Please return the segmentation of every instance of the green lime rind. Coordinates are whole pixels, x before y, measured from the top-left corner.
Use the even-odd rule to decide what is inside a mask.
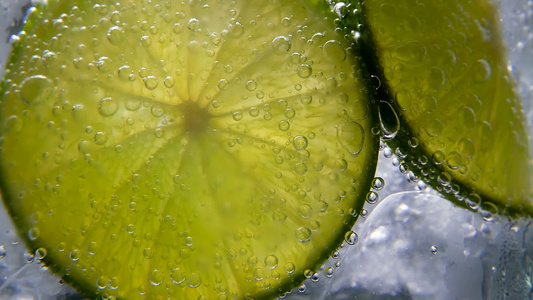
[[[384,136],[391,148],[395,150],[403,163],[402,170],[412,172],[458,205],[480,211],[487,217],[497,214],[512,216],[531,216],[533,212],[531,185],[531,160],[522,107],[504,58],[505,52],[498,26],[497,14],[489,1],[479,0],[466,3],[462,1],[389,1],[373,0],[362,3],[360,22],[364,25],[360,40],[363,55],[370,73],[376,76],[376,88],[375,97],[378,101]]]
[[[310,270],[316,270],[340,244],[356,220],[374,176],[377,161],[378,139],[371,132],[377,116],[371,108],[364,77],[359,73],[352,44],[335,27],[327,4],[302,1],[193,1],[185,3],[134,1],[117,2],[63,1],[46,4],[32,14],[6,68],[0,96],[2,149],[0,158],[1,188],[5,205],[30,249],[36,251],[46,265],[89,298],[108,296],[119,298],[267,298],[282,294],[301,283]]]

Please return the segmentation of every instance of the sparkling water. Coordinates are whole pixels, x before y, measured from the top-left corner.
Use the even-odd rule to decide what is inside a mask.
[[[377,175],[386,182],[383,187],[377,184],[373,187],[380,197],[376,204],[366,204],[367,213],[360,217],[343,246],[314,274],[300,286],[283,298],[290,299],[504,299],[531,299],[532,291],[533,253],[533,226],[529,220],[517,220],[513,222],[498,216],[491,220],[484,220],[480,214],[455,207],[409,173],[403,174],[398,171],[398,161],[387,146],[383,146],[380,154]],[[2,206],[0,214],[0,299],[84,299],[80,295],[53,275],[40,263],[38,254],[28,253]],[[530,145],[533,137],[533,42],[533,1],[521,0],[497,0],[503,27],[503,35],[508,46],[509,67],[519,84],[530,132]],[[30,5],[29,1],[0,0],[0,74],[9,53],[9,38],[22,28],[24,12]]]

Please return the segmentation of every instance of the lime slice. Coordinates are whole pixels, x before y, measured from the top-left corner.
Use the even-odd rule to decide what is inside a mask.
[[[1,182],[4,201],[28,245],[41,256],[46,264],[89,298],[103,297],[161,299],[216,299],[276,296],[299,284],[312,269],[317,267],[345,238],[362,207],[376,168],[378,140],[370,131],[375,119],[348,39],[335,27],[330,7],[307,1],[80,1],[53,1],[33,12],[7,66],[1,93]]]
[[[495,9],[488,0],[463,1],[371,0],[363,3],[365,31],[361,40],[367,47],[365,58],[375,81],[377,100],[381,100],[380,111],[385,138],[391,138],[390,143],[393,148],[399,148],[398,153],[410,170],[458,203],[487,213],[532,214],[529,145],[519,98],[513,89],[514,84],[507,67]]]

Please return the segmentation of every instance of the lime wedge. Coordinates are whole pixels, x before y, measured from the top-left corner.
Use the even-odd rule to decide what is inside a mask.
[[[300,283],[310,271],[318,266],[343,240],[356,219],[371,184],[377,161],[378,140],[370,128],[377,119],[369,109],[369,99],[348,39],[335,27],[329,6],[307,1],[79,1],[53,1],[33,11],[8,63],[1,89],[1,152],[0,165],[2,193],[6,205],[28,245],[42,257],[45,264],[89,298],[197,299],[256,298],[279,295]]]
[[[495,9],[488,0],[463,1],[371,0],[363,3],[365,29],[361,40],[366,46],[365,60],[375,81],[377,99],[382,101],[379,108],[385,136],[408,168],[421,178],[461,205],[488,213],[533,214],[529,148],[520,101],[514,90],[514,83],[507,67]]]

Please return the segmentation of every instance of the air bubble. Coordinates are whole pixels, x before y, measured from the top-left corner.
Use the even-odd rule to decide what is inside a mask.
[[[362,149],[364,142],[365,135],[364,134],[364,130],[362,126],[356,122],[350,121],[345,122],[337,126],[337,139],[343,148],[351,154],[355,156],[359,154]]]
[[[299,215],[303,218],[306,219],[311,217],[313,212],[312,207],[308,204],[303,204],[299,206],[298,211]]]
[[[285,264],[284,269],[287,274],[291,274],[294,273],[295,269],[296,269],[294,264],[291,262],[289,262]]]
[[[344,47],[343,47],[341,43],[335,40],[330,40],[325,43],[323,49],[327,57],[334,61],[341,62],[345,60],[347,55],[346,56],[346,51]]]
[[[299,242],[304,243],[309,242],[311,238],[311,234],[312,234],[310,229],[306,227],[301,227],[296,230],[296,237]]]
[[[125,35],[124,31],[121,27],[117,26],[112,26],[107,32],[107,38],[110,43],[114,45],[117,45],[121,43],[124,39],[124,35]]]
[[[373,179],[372,184],[372,188],[376,190],[382,190],[384,188],[385,184],[385,183],[384,179],[380,177],[377,177]]]
[[[201,279],[200,275],[196,273],[193,273],[188,276],[187,283],[189,287],[194,288],[198,287],[201,283]]]
[[[367,203],[372,204],[376,204],[379,199],[379,198],[378,194],[372,191],[371,191],[367,193],[366,198]]]
[[[310,77],[312,73],[312,67],[307,64],[303,64],[298,67],[297,72],[298,76],[305,79],[306,78]]]
[[[278,258],[274,255],[268,255],[265,259],[265,266],[270,269],[275,269],[278,265]]]
[[[295,172],[300,175],[304,175],[307,171],[307,165],[305,163],[301,162],[299,163],[297,163],[294,168]]]
[[[246,89],[249,91],[254,91],[257,87],[257,83],[255,81],[251,80],[246,83]]]
[[[306,137],[304,136],[296,136],[293,140],[293,144],[295,149],[299,150],[303,150],[307,148],[308,144],[308,141]]]
[[[354,245],[356,244],[358,240],[358,236],[355,232],[351,231],[347,231],[349,232],[346,232],[344,239],[346,243],[350,245]]]
[[[451,152],[446,156],[446,160],[448,167],[450,167],[452,169],[457,169],[461,167],[462,165],[462,156],[458,152],[454,151],[452,152]]]
[[[229,83],[227,79],[222,79],[218,82],[217,86],[220,90],[224,90],[228,88],[229,84]]]
[[[53,90],[52,81],[45,76],[41,75],[36,75],[25,78],[20,84],[20,94],[23,100],[28,103],[35,103],[40,102],[49,98]]]
[[[166,76],[168,77],[165,77],[164,82],[165,87],[170,88],[174,87],[175,81],[174,77],[170,76]]]
[[[291,43],[289,38],[284,36],[279,36],[274,38],[272,42],[272,46],[276,54],[283,54],[287,53],[290,49],[291,47]]]
[[[149,280],[151,285],[156,286],[158,286],[162,284],[164,280],[164,277],[163,272],[160,271],[156,269],[155,269],[153,270],[152,270],[149,276]]]
[[[195,18],[191,18],[188,22],[188,27],[191,31],[195,31],[199,30],[200,26],[200,22],[199,20]]]
[[[185,274],[181,269],[177,268],[171,271],[170,278],[173,284],[181,284],[186,281],[186,276]]]
[[[288,108],[286,109],[284,114],[287,119],[290,119],[294,117],[295,115],[295,110],[291,108]]]
[[[70,260],[72,260],[74,262],[78,261],[80,257],[80,255],[79,251],[75,249],[75,250],[70,251],[69,256]]]
[[[329,278],[333,277],[333,272],[334,272],[332,267],[329,267],[325,269],[324,273],[327,278]]]
[[[239,121],[242,120],[243,116],[243,114],[241,112],[237,111],[236,111],[232,113],[232,116],[235,121]]]
[[[117,112],[119,104],[110,97],[105,97],[100,101],[99,106],[99,113],[103,116],[108,117],[112,116]]]
[[[286,131],[289,130],[290,126],[290,123],[285,120],[281,120],[278,124],[278,128],[282,131]]]
[[[94,140],[95,144],[100,145],[102,145],[106,143],[108,139],[108,137],[106,133],[104,132],[97,132],[94,136]]]
[[[433,244],[430,248],[432,254],[434,254],[434,255],[438,253],[438,247],[434,245]]]
[[[478,83],[482,83],[488,80],[491,76],[491,67],[489,62],[488,62],[484,59],[480,59],[475,63],[473,67],[474,77],[474,82]]]
[[[158,85],[158,79],[154,76],[148,76],[144,78],[145,87],[150,90],[154,90]]]

